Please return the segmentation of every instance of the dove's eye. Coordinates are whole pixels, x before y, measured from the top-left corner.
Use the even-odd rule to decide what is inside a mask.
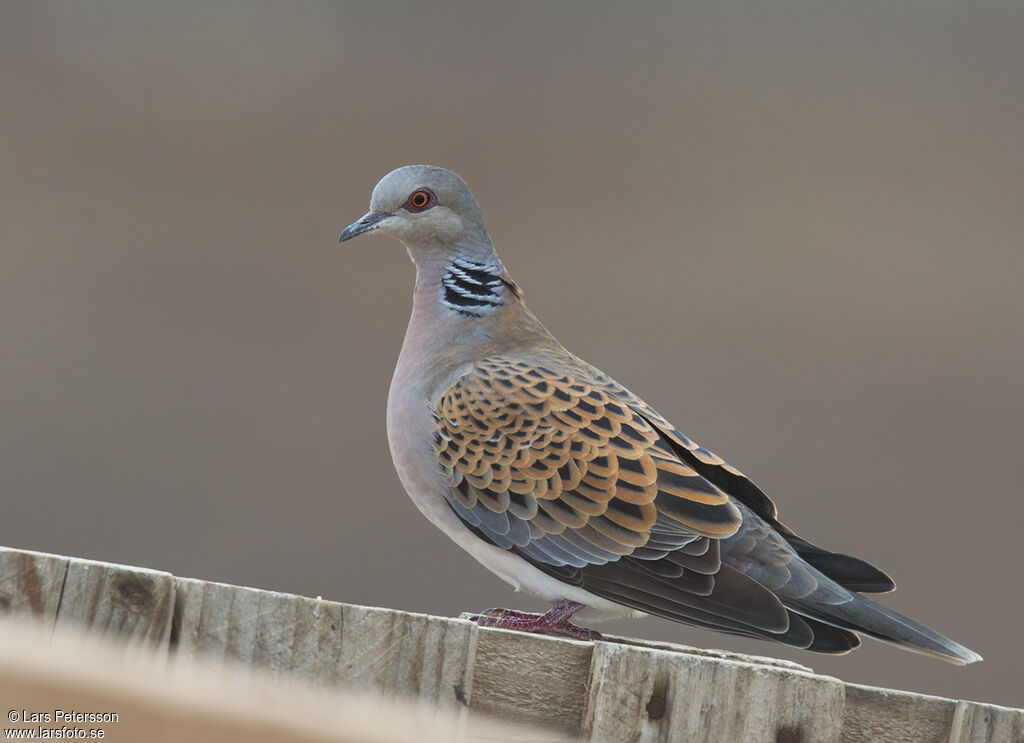
[[[407,211],[417,212],[422,211],[436,204],[436,198],[432,191],[425,189],[420,189],[413,192],[409,197],[404,207]]]

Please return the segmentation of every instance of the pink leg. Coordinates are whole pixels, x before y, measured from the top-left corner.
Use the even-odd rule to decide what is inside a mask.
[[[489,609],[470,619],[482,626],[516,630],[526,632],[549,634],[569,637],[580,640],[591,640],[600,639],[600,633],[573,624],[568,620],[584,605],[562,599],[544,614],[538,614],[505,609]]]

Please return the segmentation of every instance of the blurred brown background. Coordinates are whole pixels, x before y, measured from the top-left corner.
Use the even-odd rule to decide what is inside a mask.
[[[378,238],[337,246],[339,229],[363,213],[377,178],[401,164],[427,161],[461,171],[482,204],[494,242],[537,313],[569,347],[639,392],[688,434],[746,471],[777,500],[785,521],[811,540],[870,559],[894,575],[901,589],[885,601],[982,652],[985,663],[960,669],[870,642],[851,656],[835,659],[651,620],[619,624],[613,631],[792,658],[847,680],[1022,706],[1020,535],[1024,501],[1016,472],[1022,443],[1024,164],[1024,11],[1018,3],[941,9],[935,3],[725,4],[169,4],[4,4],[0,12],[0,544],[153,567],[188,576],[441,614],[495,605],[538,607],[486,572],[417,514],[394,475],[383,430],[386,392],[408,314],[414,273],[400,244]]]

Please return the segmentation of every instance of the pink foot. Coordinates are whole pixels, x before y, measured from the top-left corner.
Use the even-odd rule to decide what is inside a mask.
[[[580,627],[568,621],[584,605],[564,600],[557,603],[544,614],[539,614],[499,608],[486,610],[469,619],[481,626],[509,629],[527,632],[563,636],[585,641],[601,639],[601,635],[595,631]]]

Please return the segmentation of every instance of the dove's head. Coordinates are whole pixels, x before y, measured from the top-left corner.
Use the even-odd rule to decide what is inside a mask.
[[[490,241],[485,230],[479,207],[463,179],[454,172],[438,167],[422,165],[410,165],[393,170],[382,178],[373,190],[370,202],[370,211],[342,231],[339,241],[345,241],[367,232],[378,232],[392,236],[403,242],[414,256],[418,249],[433,249],[449,250],[457,244],[474,244],[490,247]]]

